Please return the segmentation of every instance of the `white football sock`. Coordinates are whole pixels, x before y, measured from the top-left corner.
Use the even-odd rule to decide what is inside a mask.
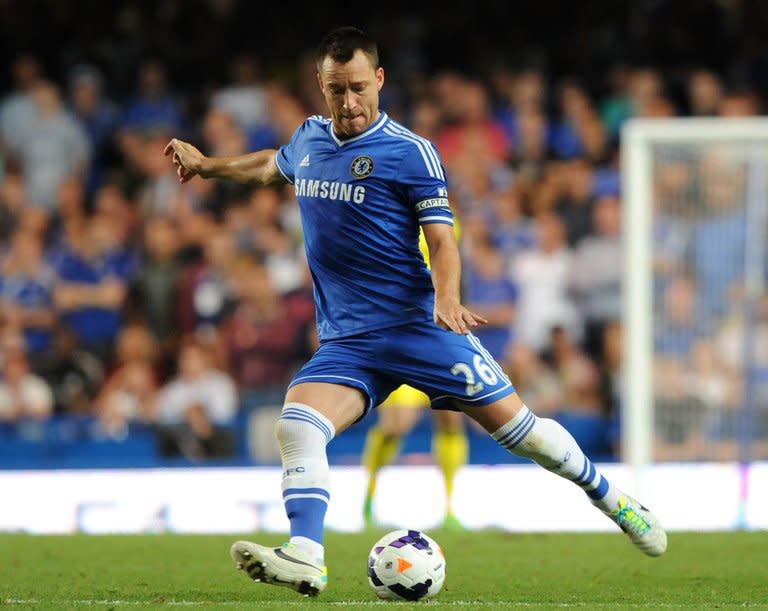
[[[517,415],[491,435],[494,439],[513,454],[531,459],[544,468],[573,482],[582,488],[593,503],[604,512],[613,512],[617,507],[621,491],[610,483],[595,467],[582,451],[573,437],[564,427],[554,420],[546,418],[538,418],[524,405]]]
[[[282,488],[284,502],[291,526],[291,542],[311,555],[320,566],[324,565],[323,531],[325,514],[329,500],[329,469],[326,452],[326,446],[336,433],[333,424],[317,410],[301,403],[286,403],[274,428],[280,447],[283,470]]]

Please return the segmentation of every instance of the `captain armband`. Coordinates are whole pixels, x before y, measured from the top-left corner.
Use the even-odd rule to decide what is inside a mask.
[[[450,209],[449,199],[445,197],[437,197],[423,200],[414,205],[414,209],[417,214],[429,209],[441,208]]]

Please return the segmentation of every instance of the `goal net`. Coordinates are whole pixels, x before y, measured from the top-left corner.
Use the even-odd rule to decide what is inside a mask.
[[[622,412],[622,458],[637,467],[664,461],[747,461],[768,458],[768,298],[764,292],[768,267],[768,119],[710,119],[632,120],[622,132],[622,174],[624,189],[625,290],[624,377]]]

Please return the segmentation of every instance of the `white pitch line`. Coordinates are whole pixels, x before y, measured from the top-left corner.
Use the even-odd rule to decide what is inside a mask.
[[[74,599],[68,600],[11,599],[0,599],[0,604],[11,605],[28,605],[49,604],[75,606],[143,606],[154,605],[181,606],[226,606],[245,605],[257,607],[261,604],[287,606],[305,606],[307,601],[223,601],[198,601],[178,600],[160,601],[142,600]],[[568,603],[554,603],[519,601],[487,601],[465,600],[444,601],[432,600],[432,604],[459,607],[469,606],[473,607],[534,608],[541,607],[582,608],[699,608],[699,604],[665,603],[602,603],[590,602]],[[344,607],[351,606],[391,606],[392,602],[367,600],[353,601],[330,601],[326,602],[318,600],[317,603],[332,606]],[[762,607],[763,603],[711,602],[707,604],[714,607],[733,605],[745,608]]]

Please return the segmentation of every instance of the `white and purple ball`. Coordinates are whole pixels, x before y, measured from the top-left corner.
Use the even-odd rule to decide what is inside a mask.
[[[379,598],[390,600],[406,600],[411,601],[434,597],[441,589],[445,580],[446,564],[443,552],[435,541],[422,532],[413,530],[396,530],[385,535],[375,543],[369,555],[367,571],[369,584]]]

